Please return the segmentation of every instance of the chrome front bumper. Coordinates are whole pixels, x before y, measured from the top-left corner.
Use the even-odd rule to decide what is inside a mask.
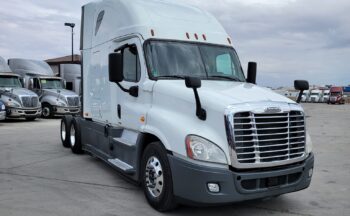
[[[57,115],[68,115],[66,114],[74,115],[79,113],[80,111],[80,107],[54,107],[54,113]]]
[[[0,121],[5,119],[6,117],[6,111],[0,111]]]
[[[27,109],[19,108],[7,108],[6,115],[7,113],[7,117],[12,118],[32,117],[40,117],[42,112],[42,111],[41,107],[37,108],[31,108]]]

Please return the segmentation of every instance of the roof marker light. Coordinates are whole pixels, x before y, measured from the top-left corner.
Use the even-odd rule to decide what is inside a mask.
[[[190,35],[187,31],[186,35],[188,39],[190,39]]]
[[[197,34],[196,32],[194,35],[197,41],[199,38]]]
[[[151,29],[151,35],[154,36],[155,36],[155,33],[153,29]]]
[[[205,34],[202,35],[204,40],[206,41],[207,39]]]

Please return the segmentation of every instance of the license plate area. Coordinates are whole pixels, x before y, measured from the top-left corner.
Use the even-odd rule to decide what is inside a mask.
[[[266,181],[266,187],[269,188],[280,186],[280,181],[279,177],[269,177],[271,178],[267,178]]]

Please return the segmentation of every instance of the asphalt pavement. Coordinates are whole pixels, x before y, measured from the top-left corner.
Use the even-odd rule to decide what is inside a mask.
[[[110,167],[99,160],[88,155],[74,156],[70,150],[62,147],[59,135],[60,119],[45,120],[41,119],[34,122],[27,122],[23,120],[9,120],[5,122],[0,122],[0,215],[30,216],[51,215],[117,216],[132,215],[164,215],[155,211],[148,205],[140,188],[127,181]],[[269,199],[238,203],[226,206],[210,207],[190,207],[182,206],[167,215],[189,215],[193,216],[220,215],[333,215],[350,215],[350,129],[350,105],[304,104],[307,115],[307,125],[313,141],[316,160],[312,185],[306,190]]]

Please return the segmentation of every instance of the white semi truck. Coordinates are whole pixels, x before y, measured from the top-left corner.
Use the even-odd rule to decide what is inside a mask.
[[[305,115],[302,107],[297,103],[268,89],[255,85],[256,73],[256,63],[249,63],[247,79],[245,77],[236,52],[232,45],[233,41],[216,19],[208,13],[197,8],[168,1],[148,0],[105,0],[84,5],[82,11],[81,49],[83,60],[82,81],[83,109],[80,117],[64,116],[61,123],[61,137],[63,146],[71,148],[72,152],[78,154],[85,152],[99,158],[142,186],[146,197],[151,206],[160,211],[172,210],[177,203],[188,204],[222,204],[275,196],[305,189],[310,185],[314,164],[311,140],[305,127]],[[309,89],[307,81],[295,81],[296,88],[301,91]]]
[[[46,62],[42,61],[26,59],[15,59],[9,59],[9,65],[13,72],[23,77],[25,87],[33,91],[39,95],[42,108],[42,113],[43,117],[47,118],[52,117],[56,115],[64,115],[68,114],[73,115],[80,113],[80,100],[79,96],[75,92],[71,91],[65,89],[65,80],[61,78],[55,77],[53,72],[49,65]]]
[[[23,87],[23,78],[20,76],[12,72],[4,59],[0,56],[0,100],[5,104],[6,110],[6,118],[24,118],[29,121],[32,121],[41,116],[41,105],[38,96],[33,92]]]
[[[318,89],[314,89],[313,91],[312,89],[309,97],[308,100],[308,102],[315,103],[321,102],[321,99],[323,95],[322,96],[322,91]]]

